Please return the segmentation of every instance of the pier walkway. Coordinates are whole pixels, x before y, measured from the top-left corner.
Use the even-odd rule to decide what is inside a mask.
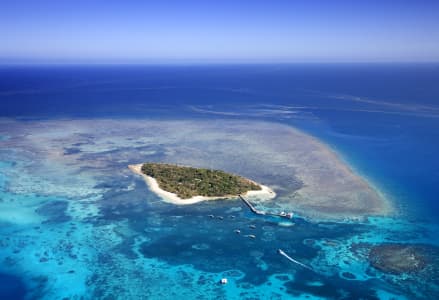
[[[241,200],[245,203],[254,214],[262,215],[266,215],[271,216],[280,217],[288,219],[292,219],[293,217],[293,213],[287,213],[283,212],[277,213],[266,212],[264,211],[258,210],[246,199],[240,195],[238,195]]]

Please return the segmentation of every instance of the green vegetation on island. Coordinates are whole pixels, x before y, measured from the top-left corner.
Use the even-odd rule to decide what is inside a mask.
[[[168,192],[175,193],[179,198],[186,199],[196,196],[219,197],[237,195],[244,193],[251,190],[261,190],[261,187],[255,183],[243,177],[227,173],[223,171],[199,168],[187,167],[169,164],[159,163],[144,163],[141,169],[142,173],[157,180],[160,188]]]

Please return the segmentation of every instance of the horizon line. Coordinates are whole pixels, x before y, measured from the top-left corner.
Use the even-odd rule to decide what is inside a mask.
[[[174,61],[152,62],[83,62],[77,61],[73,62],[2,62],[0,59],[0,66],[184,66],[223,65],[319,65],[317,64],[326,65],[364,65],[368,64],[375,65],[383,65],[387,64],[392,65],[407,65],[420,64],[424,65],[429,64],[439,64],[439,60],[423,61],[425,60],[417,61],[397,61],[399,60],[391,61],[312,61]]]

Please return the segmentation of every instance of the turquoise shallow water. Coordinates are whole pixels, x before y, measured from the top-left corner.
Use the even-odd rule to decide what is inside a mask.
[[[156,160],[179,156],[179,148],[163,139],[158,148],[151,136],[144,139],[131,139],[120,126],[125,126],[123,121],[118,123],[118,130],[123,133],[123,141],[115,130],[108,132],[108,137],[82,133],[79,126],[85,120],[75,120],[48,127],[45,122],[31,124],[12,121],[9,125],[11,135],[1,153],[0,175],[1,273],[14,283],[13,298],[33,298],[56,299],[83,297],[87,299],[105,299],[109,297],[124,299],[174,299],[183,295],[189,298],[251,299],[255,298],[280,299],[292,298],[315,299],[340,298],[396,299],[433,297],[438,291],[436,278],[429,273],[396,275],[385,274],[371,267],[366,254],[372,245],[393,242],[436,244],[438,228],[434,225],[398,218],[382,217],[370,218],[360,223],[351,221],[339,223],[303,219],[299,215],[292,221],[254,215],[240,202],[235,200],[210,202],[187,206],[177,206],[165,203],[149,191],[143,181],[129,172],[125,166],[138,156]],[[279,247],[301,263],[311,266],[312,270],[305,269],[277,254]],[[104,123],[97,121],[92,125],[105,131]],[[33,144],[34,136],[45,141],[41,144]],[[270,204],[257,203],[260,208],[271,209]],[[226,277],[230,282],[226,285],[219,284],[219,280]],[[203,147],[209,148],[211,136],[206,134],[207,142]],[[2,287],[2,295],[10,295],[11,291]],[[136,144],[135,150],[127,142]],[[256,235],[255,240],[246,235]],[[242,234],[234,233],[239,228]]]
[[[437,256],[421,273],[389,274],[372,267],[367,259],[371,247],[385,243],[398,243],[439,246],[437,207],[438,142],[437,72],[437,66],[368,66],[284,67],[280,66],[208,68],[85,68],[1,69],[2,80],[0,98],[0,175],[0,299],[173,299],[181,297],[197,299],[434,299],[439,293],[439,275]],[[282,166],[269,167],[263,175],[258,173],[264,160],[252,163],[244,154],[274,140],[275,132],[247,148],[237,146],[232,134],[215,138],[208,134],[201,136],[193,146],[191,134],[179,138],[182,148],[166,136],[176,136],[175,129],[150,128],[151,134],[129,129],[100,122],[104,119],[118,119],[128,122],[167,120],[202,120],[221,125],[224,120],[250,122],[262,120],[295,126],[319,138],[333,149],[359,173],[365,176],[393,201],[398,210],[396,215],[389,217],[371,217],[361,222],[333,222],[297,217],[291,222],[274,218],[253,216],[239,201],[223,201],[186,206],[175,206],[165,203],[149,191],[142,180],[127,171],[127,164],[147,160],[159,161],[168,160],[232,168],[249,177],[276,185],[282,176]],[[299,262],[313,267],[311,272],[277,254],[279,247]],[[277,209],[277,205],[257,202],[259,208]],[[220,286],[219,280],[225,276],[230,282]],[[60,120],[69,120],[68,126],[61,126]],[[207,149],[214,158],[202,156]],[[81,126],[85,121],[88,131],[84,132]]]

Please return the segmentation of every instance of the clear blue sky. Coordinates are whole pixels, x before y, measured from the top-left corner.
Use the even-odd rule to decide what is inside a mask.
[[[368,1],[312,0],[294,1],[260,0],[177,1],[159,0],[155,1],[105,0],[0,0],[0,62],[88,62],[101,63],[112,62],[119,63],[214,62],[292,62],[413,61],[439,61],[439,0],[431,1],[416,0],[408,1],[396,0]]]

